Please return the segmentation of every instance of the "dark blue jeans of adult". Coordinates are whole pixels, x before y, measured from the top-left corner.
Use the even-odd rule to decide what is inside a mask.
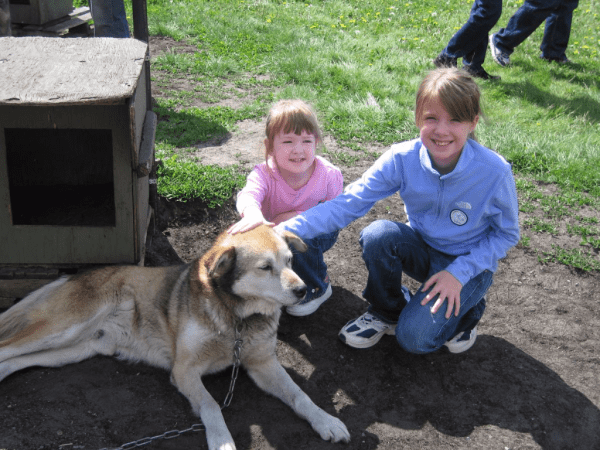
[[[428,292],[419,288],[407,304],[401,286],[403,273],[422,283],[433,275],[445,269],[457,256],[448,255],[435,250],[425,243],[419,234],[406,224],[379,219],[363,229],[360,236],[360,243],[363,251],[362,255],[368,270],[368,280],[362,296],[369,302],[369,312],[382,321],[392,324],[398,322],[395,331],[396,339],[404,350],[411,353],[422,354],[433,352],[441,348],[444,343],[463,331],[469,331],[475,327],[484,313],[486,304],[484,296],[494,280],[492,272],[486,270],[474,277],[462,287],[460,295],[460,309],[458,317],[453,314],[446,320],[447,302],[434,314],[429,310],[435,302],[435,298],[422,307],[421,302]]]
[[[446,47],[441,54],[449,58],[456,59],[463,58],[463,64],[467,70],[474,72],[480,71],[485,58],[488,42],[488,35],[493,26],[496,24],[502,13],[502,0],[475,0],[472,6],[469,19],[451,39]]]
[[[540,48],[542,52],[542,57],[550,59],[554,58],[561,59],[565,58],[571,30],[573,12],[577,7],[580,0],[527,0],[509,20],[507,26],[494,35],[494,45],[508,55],[512,54],[515,48],[531,35],[545,20],[546,22],[543,39]]]
[[[129,38],[130,34],[124,6],[124,0],[91,0],[90,4],[92,17],[94,22],[95,37]]]

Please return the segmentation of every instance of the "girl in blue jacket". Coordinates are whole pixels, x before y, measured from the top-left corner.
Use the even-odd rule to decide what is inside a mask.
[[[481,113],[479,88],[468,73],[454,68],[433,70],[421,83],[416,98],[415,119],[421,138],[393,145],[360,179],[349,185],[341,195],[278,225],[306,239],[338,230],[367,213],[376,202],[397,192],[404,202],[408,223],[380,220],[373,222],[360,233],[360,244],[369,274],[363,295],[369,304],[367,312],[346,324],[339,333],[340,339],[351,347],[367,348],[376,344],[385,334],[394,335],[401,346],[408,352],[424,354],[446,347],[452,353],[467,351],[476,341],[478,323],[486,307],[485,295],[491,283],[499,261],[519,241],[518,209],[515,182],[509,165],[504,158],[475,141],[474,132]],[[411,294],[401,283],[404,272],[422,284],[417,292]]]

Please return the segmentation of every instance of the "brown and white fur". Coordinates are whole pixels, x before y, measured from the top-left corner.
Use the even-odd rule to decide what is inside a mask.
[[[0,380],[21,369],[32,366],[56,367],[81,361],[96,355],[113,355],[122,360],[140,361],[170,370],[172,382],[188,399],[205,426],[209,449],[232,450],[236,447],[218,405],[202,384],[200,376],[222,370],[232,365],[236,326],[240,330],[243,341],[241,364],[260,388],[284,401],[300,416],[306,419],[323,439],[335,442],[351,440],[344,424],[318,407],[292,380],[276,358],[276,334],[282,306],[294,305],[305,296],[306,286],[291,268],[292,253],[288,244],[303,252],[307,247],[298,237],[288,232],[280,235],[267,226],[261,226],[251,231],[236,235],[221,234],[211,249],[198,260],[188,265],[154,268],[130,266],[100,268],[70,277],[63,277],[37,290],[0,315]]]

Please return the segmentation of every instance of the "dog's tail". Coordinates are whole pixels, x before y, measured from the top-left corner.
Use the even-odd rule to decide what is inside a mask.
[[[0,315],[0,346],[3,341],[12,337],[26,328],[32,323],[35,318],[31,318],[29,313],[32,307],[43,300],[68,280],[69,276],[64,276],[33,292]]]

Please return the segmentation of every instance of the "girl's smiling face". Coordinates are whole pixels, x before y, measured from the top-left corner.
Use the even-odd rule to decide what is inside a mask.
[[[284,176],[287,174],[297,176],[312,172],[314,162],[317,143],[317,139],[314,135],[303,130],[299,136],[293,132],[287,133],[281,131],[273,137],[273,151],[272,155],[279,170]],[[267,140],[264,144],[267,145]]]
[[[424,105],[422,115],[418,124],[421,140],[427,149],[434,168],[441,174],[446,174],[451,172],[457,164],[463,148],[470,134],[475,128],[478,122],[479,116],[475,116],[474,122],[462,122],[450,116],[446,110],[440,102],[436,100],[429,100]]]

